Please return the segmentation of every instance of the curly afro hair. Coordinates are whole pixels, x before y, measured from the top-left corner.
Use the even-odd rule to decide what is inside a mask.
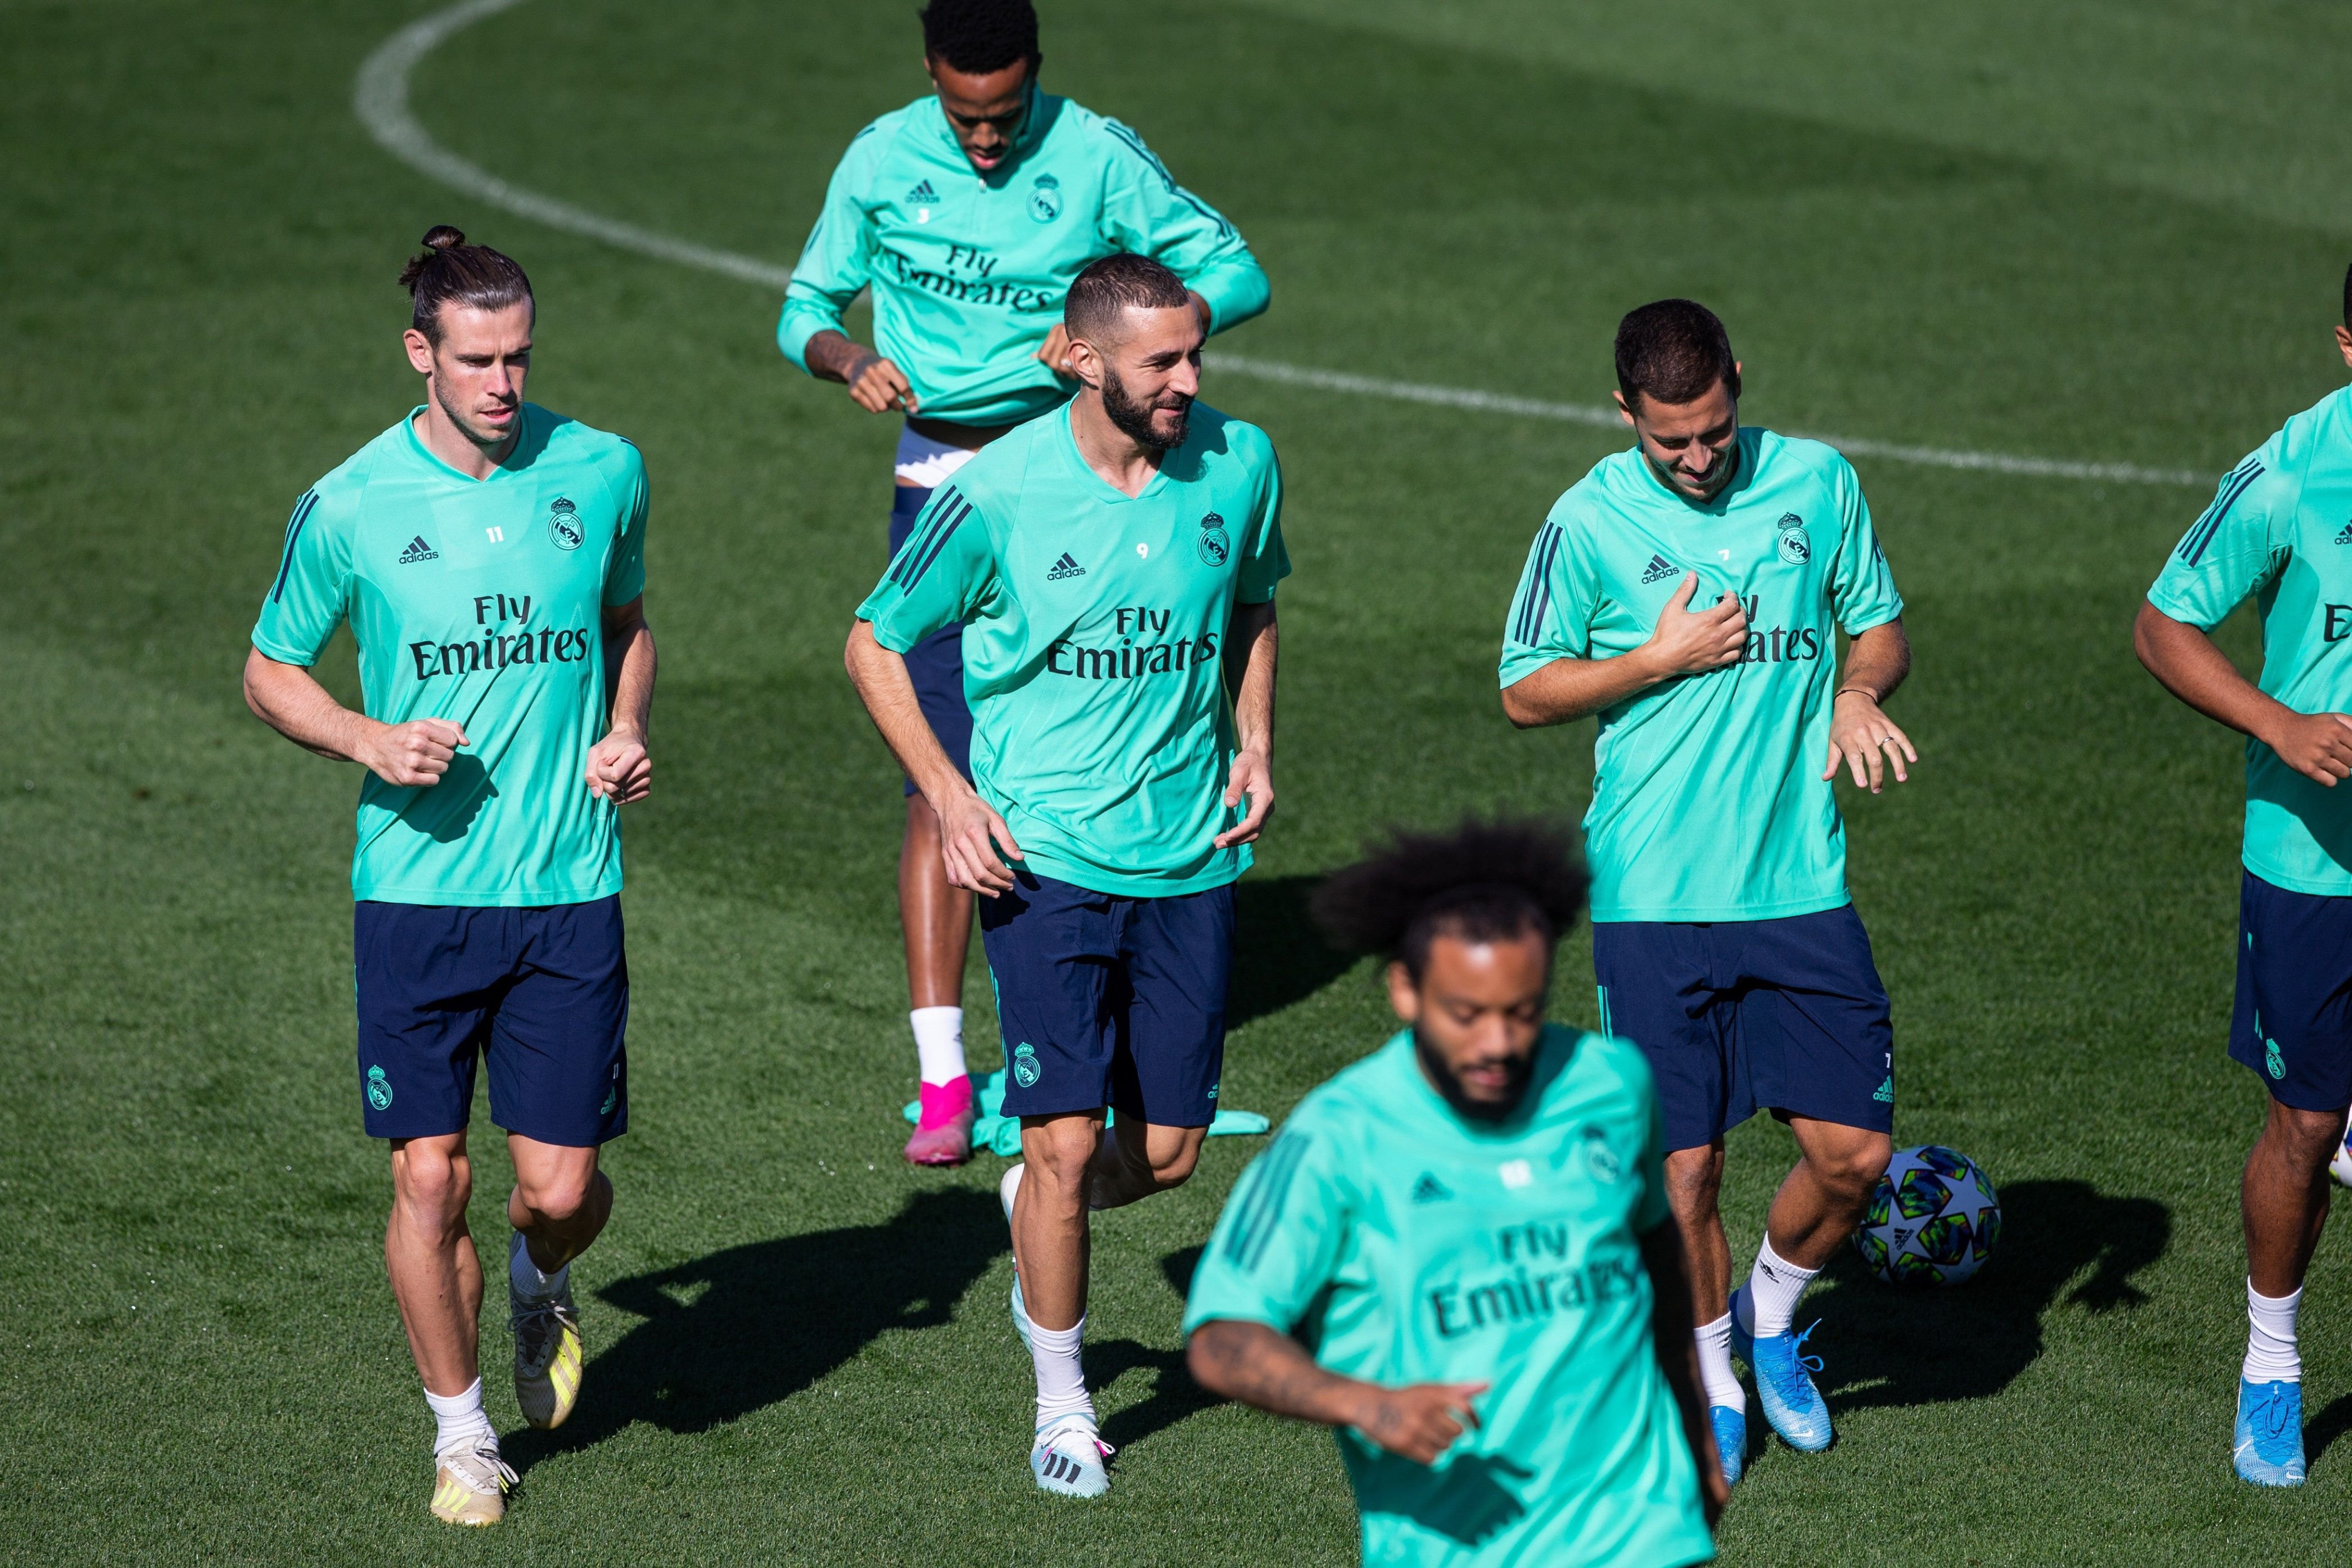
[[[1313,894],[1310,913],[1334,946],[1348,952],[1376,953],[1402,962],[1417,981],[1425,970],[1432,941],[1441,933],[1475,943],[1506,940],[1537,931],[1549,949],[1581,911],[1588,880],[1566,828],[1546,821],[1467,819],[1449,833],[1394,831],[1386,843],[1370,846],[1366,859],[1333,873]]]

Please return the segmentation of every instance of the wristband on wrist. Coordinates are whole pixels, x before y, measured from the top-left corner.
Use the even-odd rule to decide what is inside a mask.
[[[1839,686],[1833,694],[1833,698],[1852,691],[1868,696],[1874,704],[1881,700],[1878,693],[1874,689],[1864,685],[1855,685]]]

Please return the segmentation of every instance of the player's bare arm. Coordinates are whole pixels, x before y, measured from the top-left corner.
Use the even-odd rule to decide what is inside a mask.
[[[1890,772],[1896,782],[1908,781],[1906,762],[1916,763],[1917,755],[1906,735],[1885,715],[1882,706],[1908,674],[1911,659],[1908,641],[1899,617],[1853,637],[1847,652],[1845,666],[1832,699],[1832,734],[1823,779],[1833,779],[1842,765],[1849,768],[1854,784],[1878,794]]]
[[[625,604],[604,608],[602,622],[613,697],[609,733],[589,749],[584,779],[590,790],[621,806],[643,800],[649,794],[652,767],[647,750],[647,730],[656,664],[656,642],[645,617],[641,596]]]
[[[955,885],[992,898],[1014,887],[1013,876],[997,851],[1017,861],[1023,855],[1006,823],[958,772],[924,716],[903,657],[875,640],[871,623],[861,619],[854,624],[845,653],[845,666],[876,727],[940,820],[943,856],[950,880]]]
[[[1276,606],[1271,600],[1259,605],[1235,605],[1228,624],[1225,646],[1225,679],[1234,695],[1237,748],[1223,801],[1229,809],[1248,801],[1248,812],[1242,821],[1213,841],[1218,849],[1255,841],[1270,815],[1275,799],[1270,768],[1278,639]]]
[[[1669,1219],[1639,1239],[1643,1262],[1653,1285],[1653,1340],[1662,1373],[1672,1390],[1700,1479],[1701,1498],[1710,1529],[1719,1521],[1728,1493],[1700,1378],[1684,1239],[1679,1225]]]
[[[2134,646],[2140,662],[2172,695],[2200,713],[2263,743],[2299,772],[2329,788],[2352,773],[2352,716],[2337,713],[2300,714],[2273,699],[2245,677],[2204,631],[2170,618],[2144,601],[2134,623]]]
[[[1195,1381],[1212,1392],[1275,1414],[1328,1426],[1352,1427],[1384,1449],[1423,1465],[1433,1464],[1464,1431],[1480,1426],[1473,1401],[1488,1387],[1484,1384],[1426,1384],[1391,1388],[1327,1372],[1297,1340],[1260,1322],[1222,1318],[1203,1323],[1189,1338],[1188,1365]]]
[[[429,717],[390,726],[343,706],[302,666],[281,663],[252,650],[243,677],[244,693],[251,711],[278,732],[308,749],[332,759],[360,762],[390,784],[406,789],[438,785],[458,748],[471,744],[459,724]]]
[[[869,413],[917,412],[919,405],[906,374],[894,363],[872,349],[857,343],[838,330],[824,330],[814,334],[806,344],[805,358],[809,370],[816,378],[845,384],[854,401]]]
[[[1737,597],[1726,591],[1715,603],[1695,612],[1690,607],[1699,579],[1688,571],[1663,610],[1650,640],[1632,652],[1606,659],[1559,659],[1529,674],[1500,693],[1506,715],[1516,727],[1525,728],[1568,723],[1603,710],[1666,682],[1709,673],[1738,664],[1745,649],[1748,632],[1746,614]]]

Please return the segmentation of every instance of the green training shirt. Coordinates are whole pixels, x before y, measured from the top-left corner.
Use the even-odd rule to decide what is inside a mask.
[[[467,477],[429,453],[404,418],[315,485],[298,503],[288,526],[281,564],[251,635],[255,649],[281,663],[309,667],[346,619],[357,641],[365,713],[390,725],[429,716],[457,722],[470,739],[436,786],[399,789],[367,772],[362,783],[352,882],[357,900],[439,905],[541,905],[590,901],[619,892],[624,881],[615,807],[585,786],[586,752],[608,730],[602,611],[640,597],[648,500],[644,463],[630,443],[526,402],[516,452],[486,481]]]
[[[1839,625],[1853,635],[1898,618],[1903,608],[1851,465],[1826,444],[1750,427],[1738,433],[1739,474],[1712,503],[1696,506],[1667,488],[1635,448],[1607,456],[1558,500],[1536,538],[1507,617],[1499,682],[1507,688],[1554,660],[1612,658],[1642,646],[1687,570],[1700,577],[1690,608],[1702,611],[1728,590],[1742,599],[1750,630],[1743,662],[1723,670],[1661,684],[1600,714],[1592,800],[1584,821],[1595,921],[1716,922],[1779,918],[1845,905],[1844,834],[1832,784],[1821,778],[1827,755]]]
[[[876,348],[907,374],[922,416],[986,426],[1035,418],[1069,396],[1076,385],[1034,357],[1062,316],[1067,287],[1090,262],[1118,251],[1148,255],[1167,265],[1210,304],[1213,332],[1263,312],[1270,296],[1265,274],[1232,225],[1177,183],[1131,129],[1031,86],[1027,113],[1008,159],[983,176],[968,162],[936,97],[928,95],[872,122],[854,139],[836,171],[789,286],[777,332],[782,352],[806,371],[805,344],[819,331],[841,329],[843,314],[860,289],[872,289]]]
[[[1004,817],[1032,872],[1101,893],[1150,897],[1181,894],[1234,881],[1252,862],[1248,846],[1212,847],[1245,812],[1223,804],[1235,743],[1222,654],[1234,606],[1268,602],[1289,569],[1279,526],[1281,485],[1273,446],[1260,429],[1194,402],[1185,441],[1169,452],[1139,497],[1130,498],[1093,473],[1077,452],[1066,406],[1013,430],[987,447],[936,491],[882,580],[857,611],[882,645],[902,654],[928,633],[961,620],[965,691],[974,718],[970,763],[978,793]]]
[[[1251,1321],[1298,1337],[1328,1372],[1391,1387],[1429,1382],[1490,1383],[1475,1404],[1483,1425],[1462,1435],[1432,1468],[1387,1453],[1350,1428],[1337,1436],[1358,1499],[1364,1564],[1693,1564],[1713,1556],[1687,1438],[1653,1346],[1653,1292],[1638,1239],[1672,1221],[1663,1185],[1664,1138],[1647,1061],[1630,1041],[1548,1025],[1522,1106],[1493,1128],[1465,1121],[1426,1082],[1409,1030],[1308,1093],[1236,1185],[1199,1260],[1183,1320],[1186,1333],[1216,1318]]]
[[[2183,538],[2147,596],[2156,610],[2179,622],[2210,631],[2251,594],[2263,628],[2260,690],[2297,713],[2352,712],[2352,390],[2341,390],[2299,414],[2223,478],[2214,500]],[[2292,768],[2266,746],[2250,737],[2245,744],[2247,800],[2242,852],[2244,868],[2277,887],[2326,896],[2352,896],[2352,788],[2326,788]]]

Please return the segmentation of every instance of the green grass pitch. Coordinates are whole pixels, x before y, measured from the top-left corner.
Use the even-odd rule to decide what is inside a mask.
[[[781,361],[772,292],[549,231],[438,188],[371,144],[350,110],[357,65],[425,4],[0,0],[0,1550],[16,1561],[1346,1563],[1354,1520],[1328,1437],[1203,1399],[1181,1369],[1176,1284],[1254,1142],[1217,1140],[1188,1189],[1099,1220],[1089,1363],[1120,1466],[1108,1503],[1070,1507],[1035,1494],[1022,1463],[1030,1377],[1008,1328],[994,1157],[947,1175],[898,1163],[912,1074],[891,897],[898,787],[839,669],[850,610],[878,572],[891,429]],[[2219,473],[2343,378],[2326,338],[2352,240],[2340,97],[2352,20],[2314,0],[1993,0],[1968,8],[1695,0],[1210,0],[1181,7],[1045,0],[1048,84],[1124,119],[1245,231],[1276,281],[1272,313],[1225,340],[1237,354],[1582,403],[1604,399],[1616,316],[1670,292],[1715,303],[1746,361],[1751,422],[1874,439]],[[1909,609],[1917,674],[1895,707],[1925,755],[1908,788],[1849,802],[1854,889],[1896,1004],[1900,1138],[1953,1144],[1983,1162],[2011,1206],[2002,1254],[1963,1291],[1899,1298],[1841,1263],[1813,1298],[1841,1442],[1823,1457],[1765,1451],[1721,1529],[1727,1563],[2308,1562],[2352,1535],[2352,1268],[2324,1244],[2305,1313],[2314,1479],[2300,1495],[2258,1495],[2231,1477],[2227,1437],[2243,1327],[2235,1180],[2262,1092],[2226,1059],[2239,748],[2158,692],[2127,650],[2134,604],[2205,493],[1861,463]],[[299,753],[246,715],[236,675],[292,498],[408,405],[399,260],[439,220],[520,256],[541,290],[537,400],[636,439],[657,486],[648,606],[662,643],[655,798],[628,821],[636,1130],[611,1152],[617,1218],[578,1271],[592,1349],[584,1406],[564,1432],[509,1439],[526,1486],[500,1531],[460,1536],[426,1518],[428,1423],[380,1268],[385,1156],[360,1135],[352,1070],[346,865],[354,773]],[[1599,430],[1223,378],[1208,396],[1273,432],[1290,482],[1277,813],[1245,910],[1229,1102],[1276,1115],[1388,1028],[1371,981],[1298,935],[1303,892],[1376,827],[1496,807],[1581,810],[1591,732],[1511,733],[1490,694],[1503,608],[1544,507],[1615,441]],[[789,264],[851,131],[921,89],[912,2],[538,0],[461,33],[419,70],[415,110],[444,142],[518,183],[663,232]],[[1729,1222],[1744,1253],[1790,1146],[1768,1121],[1733,1138]],[[478,1139],[477,1234],[497,1238],[503,1152]],[[1582,942],[1563,951],[1559,1016],[1592,1021]],[[496,1316],[484,1340],[493,1419],[517,1428]],[[995,1054],[975,966],[975,1057]]]

